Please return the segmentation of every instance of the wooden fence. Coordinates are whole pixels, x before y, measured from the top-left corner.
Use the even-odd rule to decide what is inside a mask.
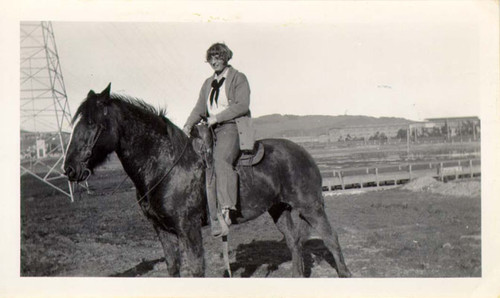
[[[349,168],[322,172],[323,182],[323,191],[334,191],[358,188],[365,188],[385,186],[394,186],[406,183],[414,178],[430,176],[445,182],[453,179],[472,178],[481,176],[481,166],[480,159],[470,159],[466,160],[439,161],[432,162],[391,165],[371,167],[355,168]]]

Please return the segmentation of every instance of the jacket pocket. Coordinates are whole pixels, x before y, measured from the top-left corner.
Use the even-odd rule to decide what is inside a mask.
[[[239,118],[235,119],[237,126],[239,136],[240,150],[253,150],[254,145],[255,141],[255,130],[252,123],[252,118],[244,116]]]

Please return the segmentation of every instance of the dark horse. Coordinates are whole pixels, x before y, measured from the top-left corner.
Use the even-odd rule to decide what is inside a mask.
[[[73,119],[74,127],[64,164],[65,173],[71,181],[85,181],[96,166],[102,163],[110,153],[116,152],[126,172],[135,185],[138,200],[144,214],[151,222],[163,246],[169,276],[204,276],[204,255],[201,229],[206,213],[205,168],[202,158],[196,153],[189,138],[159,111],[140,100],[111,94],[109,85],[100,95],[91,90],[78,109]],[[304,149],[290,141],[277,139],[266,139],[261,141],[266,149],[263,161],[248,170],[240,171],[239,207],[240,215],[235,222],[239,223],[254,219],[266,211],[270,213],[277,227],[281,231],[292,254],[293,276],[303,276],[302,244],[305,240],[300,230],[311,227],[317,231],[334,258],[339,277],[352,276],[344,261],[336,232],[331,227],[325,214],[320,173],[312,158]],[[294,223],[290,212],[294,208],[300,215],[299,223]]]

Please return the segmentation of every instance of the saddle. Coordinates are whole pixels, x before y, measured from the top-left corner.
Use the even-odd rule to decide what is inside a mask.
[[[252,166],[257,164],[263,159],[265,151],[264,146],[260,141],[256,141],[254,146],[254,150],[252,151],[243,151],[238,160],[237,159],[236,167],[245,167]]]
[[[213,136],[211,131],[209,127],[205,124],[200,124],[195,126],[192,133],[193,138],[192,141],[193,147],[195,151],[204,161],[207,166],[212,164],[213,142]],[[260,141],[256,141],[253,150],[248,150],[242,151],[235,165],[236,168],[243,167],[250,167],[257,164],[262,161],[265,154],[264,145]]]

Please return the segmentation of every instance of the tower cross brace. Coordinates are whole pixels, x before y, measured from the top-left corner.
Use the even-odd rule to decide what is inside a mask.
[[[43,22],[21,22],[20,29],[20,88],[21,164],[21,176],[30,175],[50,186],[67,196],[73,201],[73,189],[71,183],[61,183],[56,180],[67,179],[62,172],[62,167],[71,129],[71,115],[53,29],[51,22],[41,21]]]

